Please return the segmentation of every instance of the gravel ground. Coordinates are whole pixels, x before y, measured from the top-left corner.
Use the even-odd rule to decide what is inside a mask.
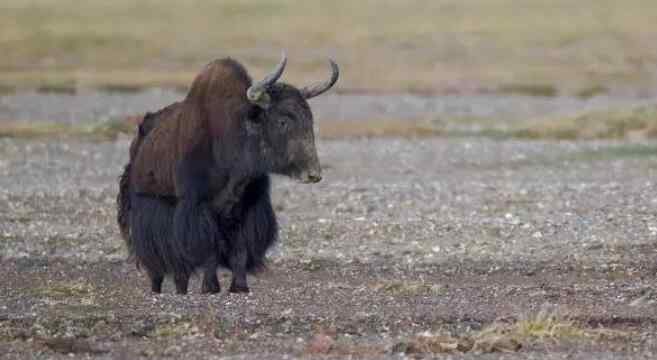
[[[127,261],[114,218],[115,181],[127,156],[128,138],[100,143],[0,139],[0,342],[0,358],[69,358],[69,352],[80,358],[189,358],[278,359],[300,357],[345,358],[403,358],[394,352],[409,338],[427,331],[463,336],[495,322],[512,322],[547,308],[562,312],[581,326],[623,332],[623,338],[530,340],[517,352],[505,354],[434,354],[439,357],[458,359],[649,359],[657,357],[657,142],[579,142],[575,143],[500,141],[481,138],[367,139],[320,142],[319,149],[325,172],[321,184],[303,185],[276,177],[272,195],[282,223],[281,244],[272,252],[270,270],[251,279],[252,294],[200,296],[198,279],[193,279],[191,296],[176,296],[167,282],[162,296],[149,294],[146,278]],[[229,274],[222,273],[221,284],[227,286]]]

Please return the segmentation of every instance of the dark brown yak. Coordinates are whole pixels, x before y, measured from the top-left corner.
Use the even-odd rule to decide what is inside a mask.
[[[130,159],[120,179],[120,192],[117,199],[119,224],[131,254],[150,277],[152,290],[159,294],[164,276],[172,274],[178,293],[186,294],[190,275],[199,269],[203,271],[202,293],[216,293],[221,290],[216,273],[218,266],[230,269],[233,273],[230,292],[249,292],[246,274],[262,268],[266,250],[277,240],[278,226],[270,198],[270,173],[286,175],[306,183],[321,181],[321,170],[314,143],[313,117],[307,100],[330,89],[338,79],[338,66],[331,61],[332,75],[329,80],[301,89],[277,81],[284,71],[286,60],[285,55],[275,70],[261,81],[253,83],[244,68],[232,59],[217,60],[207,65],[195,79],[186,98],[159,111],[145,116],[131,145]]]

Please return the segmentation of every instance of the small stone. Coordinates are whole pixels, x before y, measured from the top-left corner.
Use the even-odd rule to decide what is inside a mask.
[[[335,342],[333,338],[323,333],[319,333],[314,336],[309,342],[308,346],[306,348],[306,353],[317,354],[327,354],[330,350],[334,343]]]

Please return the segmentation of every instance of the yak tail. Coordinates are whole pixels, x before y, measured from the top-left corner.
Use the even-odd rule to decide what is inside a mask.
[[[131,208],[130,191],[130,177],[131,163],[128,163],[125,167],[119,179],[119,192],[117,196],[117,221],[120,229],[121,235],[127,246],[130,255],[133,256],[133,243],[130,231],[130,212]]]

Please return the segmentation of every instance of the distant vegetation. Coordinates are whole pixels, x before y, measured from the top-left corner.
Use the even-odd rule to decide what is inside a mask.
[[[656,29],[657,9],[653,0],[534,0],[522,1],[504,0],[434,1],[428,0],[388,1],[369,0],[357,1],[340,0],[319,2],[297,0],[201,1],[148,0],[142,1],[2,0],[0,8],[0,92],[23,87],[62,89],[95,86],[117,89],[132,89],[144,86],[186,86],[199,67],[212,58],[229,55],[242,59],[257,76],[278,59],[280,49],[287,49],[292,62],[286,80],[305,82],[325,76],[327,70],[324,56],[334,56],[342,66],[344,75],[339,84],[342,90],[393,91],[413,91],[418,92],[486,89],[540,95],[570,94],[587,96],[618,86],[646,86],[654,83],[657,58]]]
[[[657,138],[657,104],[597,111],[584,112],[572,115],[553,116],[537,119],[524,119],[507,122],[508,128],[502,129],[497,126],[504,119],[482,118],[449,118],[436,121],[417,119],[362,119],[340,120],[324,119],[318,123],[318,136],[323,139],[333,139],[357,137],[395,137],[408,138],[434,136],[484,136],[500,138],[547,139],[566,140],[589,139]],[[0,137],[23,138],[62,137],[92,140],[113,140],[120,134],[132,134],[136,123],[136,116],[128,119],[117,119],[101,122],[91,122],[71,124],[51,121],[0,121]],[[453,130],[464,123],[472,126],[474,130]]]
[[[527,125],[522,125],[513,131],[513,136],[529,138],[578,139],[606,139],[630,137],[644,138],[657,136],[657,105],[654,106],[638,106],[629,108],[587,112],[574,115],[555,117],[548,117]]]

